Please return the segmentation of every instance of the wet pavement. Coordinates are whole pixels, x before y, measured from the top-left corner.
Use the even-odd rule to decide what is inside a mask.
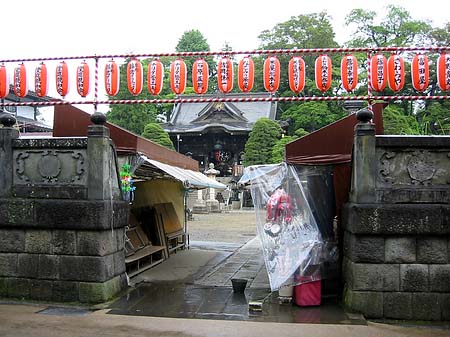
[[[360,315],[350,315],[344,312],[337,303],[335,299],[324,300],[321,306],[313,307],[301,307],[288,303],[280,304],[276,292],[272,293],[267,289],[246,289],[244,293],[235,293],[231,287],[212,287],[182,284],[175,282],[166,282],[162,283],[142,283],[136,289],[120,299],[111,306],[108,314],[162,317],[249,321],[262,322],[297,323],[352,324],[365,325],[366,321]],[[263,301],[261,311],[250,310],[249,305],[250,301]]]
[[[277,292],[271,292],[259,239],[253,236],[247,239],[245,244],[241,243],[206,241],[191,241],[190,248],[178,252],[159,265],[140,274],[132,279],[134,288],[110,306],[107,314],[177,318],[226,320],[263,322],[296,323],[314,323],[360,325],[367,324],[362,316],[348,314],[340,306],[336,297],[324,298],[321,305],[316,307],[300,307],[292,303],[280,303]],[[233,291],[231,279],[247,279],[245,293],[237,293]]]

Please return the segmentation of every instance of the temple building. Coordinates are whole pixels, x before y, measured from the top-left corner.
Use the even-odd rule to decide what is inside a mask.
[[[180,103],[175,106],[169,121],[163,125],[164,130],[168,132],[178,152],[191,157],[199,162],[201,171],[208,169],[210,163],[214,164],[215,169],[220,171],[219,176],[225,177],[230,176],[238,176],[242,174],[242,163],[245,145],[255,122],[260,118],[264,117],[275,120],[277,108],[277,102],[263,101],[259,102],[234,102]],[[251,94],[227,94],[226,98],[270,98],[270,93],[253,93]],[[215,94],[201,96],[203,98],[214,98],[221,97]],[[187,96],[183,99],[195,98],[199,96]]]

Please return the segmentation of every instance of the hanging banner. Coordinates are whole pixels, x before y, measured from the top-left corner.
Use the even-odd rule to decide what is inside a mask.
[[[172,63],[170,67],[170,81],[171,89],[174,93],[178,95],[183,94],[184,91],[186,87],[186,78],[187,70],[185,62],[181,59],[178,59],[173,62]]]
[[[77,68],[77,74],[76,79],[77,91],[80,96],[85,97],[89,94],[90,87],[89,68],[89,67],[87,63],[83,61]]]
[[[320,55],[315,62],[315,80],[316,86],[321,92],[325,92],[331,87],[332,69],[331,58],[327,55]]]
[[[111,60],[110,59],[105,66],[104,77],[105,85],[105,89],[106,93],[110,96],[115,96],[119,92],[120,82],[120,72],[118,67],[115,61]]]
[[[56,70],[56,89],[59,95],[63,96],[64,98],[67,94],[69,89],[68,68],[66,62],[62,61],[57,65]]]
[[[231,60],[227,57],[222,57],[219,62],[217,68],[218,84],[219,90],[223,93],[229,93],[233,88],[233,65]]]
[[[254,63],[253,59],[249,56],[245,56],[247,57],[242,58],[239,63],[238,66],[238,83],[239,89],[243,92],[249,92],[253,89],[254,81]]]
[[[305,74],[306,76],[305,67],[305,62],[300,56],[295,56],[291,58],[288,67],[289,84],[291,91],[297,94],[303,90],[305,86]]]
[[[5,68],[4,64],[1,64],[0,67],[0,98],[4,98],[8,95],[10,90],[8,76],[6,66]]]
[[[24,97],[26,96],[28,91],[27,86],[26,69],[24,64],[22,63],[14,69],[14,81],[13,90],[16,96],[20,97]]]
[[[34,87],[35,92],[38,97],[43,97],[47,96],[48,90],[48,74],[46,65],[44,63],[40,63],[35,69],[35,77],[34,75],[35,82],[35,89]]]
[[[273,93],[277,91],[279,87],[280,81],[280,71],[281,67],[280,62],[276,56],[272,56],[267,58],[264,62],[263,72],[264,86],[265,90],[271,93]]]
[[[412,84],[415,90],[422,92],[426,90],[429,84],[429,62],[427,56],[422,54],[416,54],[413,59],[411,64],[411,68]]]
[[[203,59],[198,59],[194,62],[192,70],[192,82],[194,91],[198,94],[202,94],[206,93],[208,89],[209,71],[209,67],[207,62]]]
[[[347,92],[351,92],[355,89],[358,82],[358,65],[356,57],[353,55],[345,55],[341,61],[341,76],[342,84],[344,88]]]
[[[441,54],[438,59],[437,64],[438,80],[438,84],[442,91],[449,91],[450,89],[450,54]]]
[[[372,89],[379,92],[385,89],[387,82],[387,60],[385,56],[381,54],[376,54],[371,58],[370,63],[370,85]]]
[[[147,82],[148,91],[153,95],[158,95],[161,93],[163,86],[164,72],[164,68],[162,63],[159,59],[155,59],[157,60],[154,60],[148,65]]]
[[[127,66],[127,81],[128,89],[131,94],[135,96],[139,95],[142,91],[143,83],[143,72],[142,63],[137,59],[133,59],[131,60],[130,60]]]
[[[387,62],[388,68],[388,84],[391,89],[396,92],[400,90],[404,87],[405,79],[405,71],[404,60],[400,55],[394,54],[389,57]]]

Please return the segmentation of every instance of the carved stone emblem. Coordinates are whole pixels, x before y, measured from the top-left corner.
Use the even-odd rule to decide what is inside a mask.
[[[407,167],[408,172],[413,184],[420,185],[418,184],[428,185],[435,174],[436,170],[433,164],[430,161],[429,154],[422,151],[414,151],[412,156],[409,161]]]
[[[52,182],[57,181],[57,177],[61,171],[61,162],[57,155],[48,151],[42,155],[38,162],[38,171],[40,175],[44,178],[43,181]]]

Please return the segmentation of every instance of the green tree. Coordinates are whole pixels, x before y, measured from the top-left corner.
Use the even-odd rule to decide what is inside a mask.
[[[288,131],[290,135],[307,132],[311,132],[323,127],[345,116],[346,112],[341,109],[335,108],[335,105],[331,105],[326,102],[305,102],[303,103],[293,105],[283,112],[281,118],[285,120],[290,119],[291,121]]]
[[[285,160],[285,148],[286,144],[288,144],[298,138],[294,136],[285,136],[278,140],[275,144],[272,149],[272,155],[271,162],[274,163],[279,163]]]
[[[280,139],[282,132],[280,125],[276,122],[268,118],[264,117],[257,120],[255,123],[245,146],[244,164],[245,166],[272,163],[272,150],[276,142]]]
[[[420,45],[427,40],[427,34],[431,31],[431,27],[428,22],[420,20],[413,20],[409,12],[401,7],[393,5],[387,5],[387,14],[381,13],[377,13],[383,15],[383,19],[376,24],[377,12],[360,9],[353,9],[346,18],[346,25],[351,29],[353,28],[352,40],[348,42],[348,46],[359,47],[378,47],[397,46]]]
[[[405,115],[402,110],[398,105],[392,104],[384,108],[383,114],[383,118],[384,134],[395,135],[412,135],[420,133],[419,129],[419,125],[414,117]]]
[[[200,31],[196,29],[192,29],[184,32],[181,38],[180,38],[176,47],[176,52],[193,52],[210,51],[210,47],[206,39]],[[212,92],[215,87],[213,77],[215,73],[215,69],[216,65],[212,56],[203,57],[208,64],[209,68],[209,73],[210,81],[208,89],[208,92]],[[193,62],[200,57],[182,57],[185,62],[188,70],[188,75],[187,86],[192,87],[192,80],[191,76]]]
[[[161,126],[157,123],[148,123],[145,127],[142,136],[154,142],[172,150],[175,150],[174,146],[167,132],[163,130]]]
[[[262,31],[258,38],[261,40],[260,49],[282,49],[305,48],[330,48],[339,47],[338,43],[334,40],[335,36],[331,22],[332,19],[325,10],[319,13],[304,14],[296,16],[292,16],[289,20],[275,25],[272,29]],[[314,78],[314,62],[318,55],[302,55],[306,64],[306,78]],[[290,91],[287,76],[281,76],[279,94],[291,96],[292,92]],[[304,95],[317,94],[323,95],[315,87],[314,82],[309,82],[305,87]],[[286,74],[288,67],[288,63],[291,57],[290,55],[279,56],[282,72]],[[262,78],[262,66],[263,60],[268,56],[263,56],[259,62],[255,62],[255,78]],[[260,85],[259,90],[264,90],[262,82]]]

